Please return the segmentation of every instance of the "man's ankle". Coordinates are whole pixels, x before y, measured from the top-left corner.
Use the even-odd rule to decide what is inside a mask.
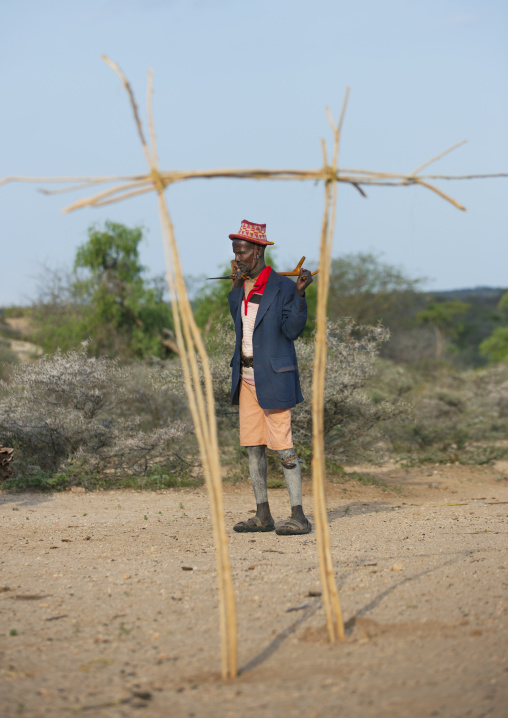
[[[267,525],[272,518],[268,501],[263,503],[257,504],[256,516],[260,519],[263,524]]]
[[[305,521],[306,519],[305,514],[304,514],[302,505],[296,505],[291,508],[291,518],[297,520],[301,521]]]

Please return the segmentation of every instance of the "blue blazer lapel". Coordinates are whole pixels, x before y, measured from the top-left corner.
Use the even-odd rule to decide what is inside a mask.
[[[261,298],[254,326],[254,330],[255,330],[272,302],[280,290],[280,284],[282,279],[272,268],[266,286]]]

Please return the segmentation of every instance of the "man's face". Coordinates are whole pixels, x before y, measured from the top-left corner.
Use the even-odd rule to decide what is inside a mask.
[[[250,272],[254,270],[258,262],[258,256],[261,256],[262,251],[258,245],[244,240],[235,239],[233,242],[233,250],[238,267],[242,274],[250,274]]]

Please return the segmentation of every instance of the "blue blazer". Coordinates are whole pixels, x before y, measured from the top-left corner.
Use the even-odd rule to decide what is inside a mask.
[[[300,297],[296,291],[296,284],[291,280],[278,274],[272,269],[259,305],[253,332],[253,365],[257,398],[260,406],[265,409],[283,409],[292,408],[303,400],[300,384],[294,342],[302,332],[307,320],[307,305],[305,297]],[[241,309],[244,296],[244,287],[232,289],[228,296],[231,314],[235,324],[236,344],[234,355],[230,365],[232,370],[231,404],[238,404],[241,379],[241,358],[242,328]]]

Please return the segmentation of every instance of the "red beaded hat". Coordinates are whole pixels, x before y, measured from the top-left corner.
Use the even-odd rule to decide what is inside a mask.
[[[238,233],[229,235],[230,240],[239,239],[262,245],[273,245],[275,242],[268,241],[266,237],[266,224],[258,224],[250,222],[246,220],[242,220],[240,229]]]

